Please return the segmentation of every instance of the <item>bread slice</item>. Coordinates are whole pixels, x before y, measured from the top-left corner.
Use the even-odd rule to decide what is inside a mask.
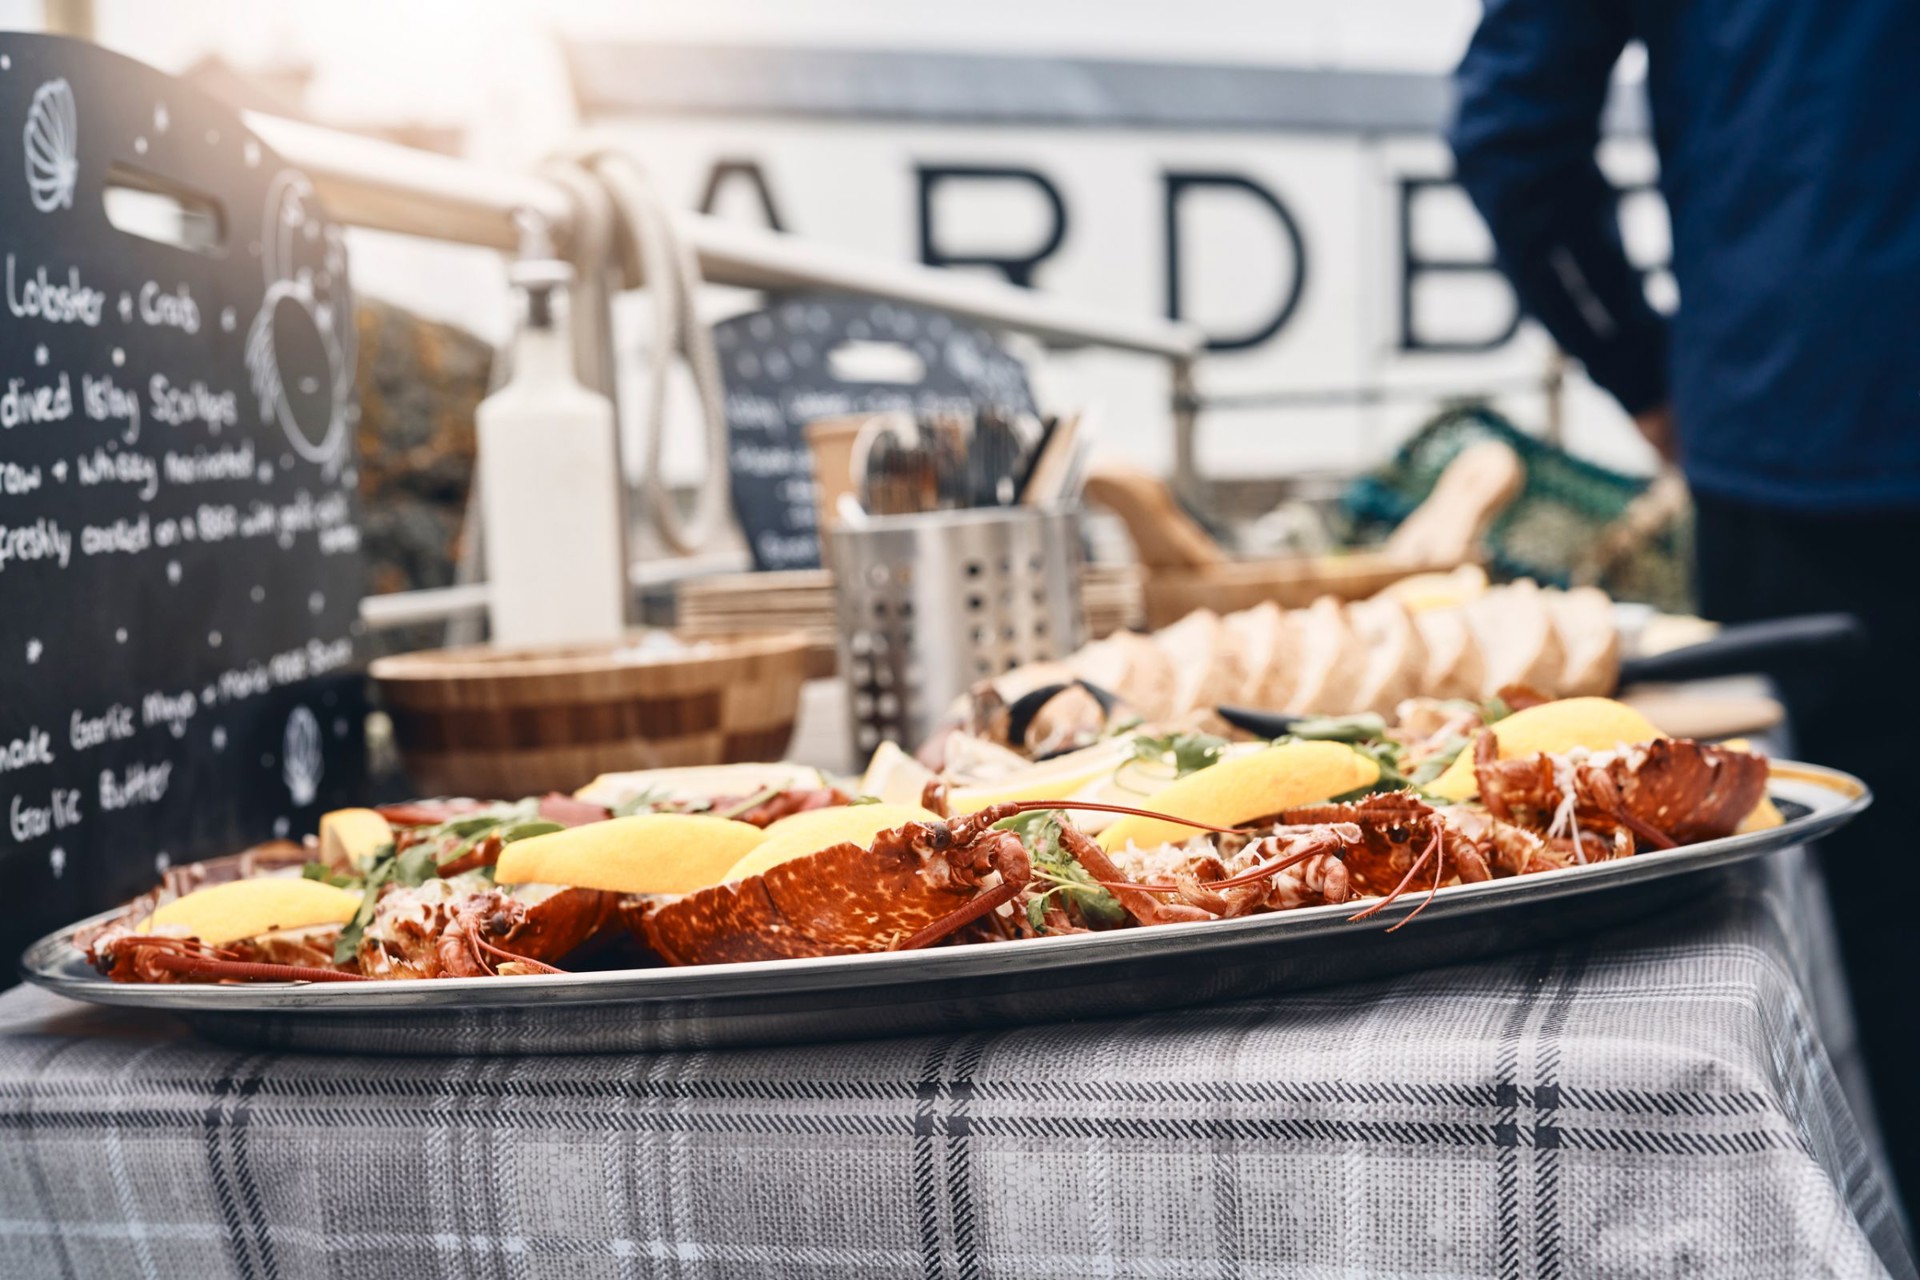
[[[1367,668],[1367,650],[1354,629],[1340,600],[1325,596],[1305,610],[1297,612],[1299,644],[1298,673],[1286,710],[1297,715],[1344,715],[1358,710],[1356,703]]]
[[[1284,711],[1291,703],[1301,678],[1301,664],[1304,647],[1306,610],[1281,610],[1276,607],[1277,618],[1272,631],[1272,646],[1265,667],[1256,680],[1250,679],[1253,690],[1250,705],[1257,709]]]
[[[1173,624],[1158,631],[1153,638],[1172,664],[1174,679],[1172,715],[1179,718],[1197,711],[1209,714],[1222,702],[1230,701],[1242,682],[1242,669],[1237,645],[1215,612],[1199,608]]]
[[[1426,647],[1408,609],[1393,599],[1373,599],[1348,605],[1348,614],[1355,632],[1366,648],[1366,663],[1353,710],[1370,710],[1390,716],[1401,702],[1421,692],[1425,676]]]
[[[1477,636],[1462,608],[1422,610],[1413,615],[1424,645],[1426,659],[1421,691],[1431,697],[1476,699],[1481,697],[1485,681],[1485,664]]]
[[[1509,685],[1520,685],[1550,696],[1559,685],[1565,671],[1565,652],[1550,615],[1544,594],[1532,580],[1523,579],[1494,590],[1463,607],[1478,640],[1485,664],[1481,694],[1490,697]]]
[[[1544,593],[1552,621],[1566,655],[1560,685],[1554,692],[1560,697],[1612,695],[1618,682],[1621,645],[1610,598],[1598,588],[1580,587],[1565,591],[1551,591]]]
[[[1285,612],[1270,600],[1250,608],[1227,615],[1223,620],[1226,630],[1237,641],[1237,656],[1241,669],[1241,681],[1231,700],[1247,706],[1260,706],[1260,692],[1281,645],[1285,621]]]
[[[1087,643],[1067,659],[1065,664],[1074,676],[1117,696],[1121,695],[1121,688],[1125,681],[1129,665],[1125,650],[1108,638]]]
[[[1083,678],[1119,695],[1148,723],[1162,723],[1173,715],[1176,679],[1173,664],[1164,651],[1151,638],[1124,630],[1085,647],[1068,660],[1068,666]]]

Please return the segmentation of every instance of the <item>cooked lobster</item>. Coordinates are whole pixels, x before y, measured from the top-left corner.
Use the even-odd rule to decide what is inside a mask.
[[[378,979],[464,977],[560,972],[551,965],[589,942],[613,921],[617,896],[598,890],[572,888],[532,892],[495,887],[477,875],[429,880],[414,888],[396,888],[384,894],[363,934],[356,958],[361,975]]]
[[[1575,752],[1498,760],[1492,735],[1483,733],[1476,741],[1475,771],[1483,806],[1493,819],[1541,833],[1549,846],[1565,850],[1579,863],[1630,856],[1643,847],[1664,849],[1732,834],[1764,797],[1768,773],[1767,759],[1752,753],[1687,739],[1661,739],[1609,752]]]
[[[1020,804],[995,805],[958,820],[912,823],[880,834],[867,846],[845,842],[773,867],[761,874],[671,899],[631,896],[622,901],[622,917],[650,949],[672,965],[846,954],[927,946],[1013,900],[1032,876],[1028,851],[1015,833],[994,829],[994,824],[1022,811]]]
[[[338,925],[279,932],[214,948],[197,939],[138,932],[124,923],[95,934],[82,945],[90,965],[113,981],[152,983],[239,981],[358,981],[361,975],[332,965],[333,944],[340,932]]]

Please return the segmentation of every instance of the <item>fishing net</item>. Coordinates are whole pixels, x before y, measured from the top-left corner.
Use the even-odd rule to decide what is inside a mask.
[[[1362,542],[1383,538],[1427,497],[1444,468],[1462,451],[1484,440],[1496,440],[1512,448],[1525,465],[1527,479],[1520,494],[1491,527],[1486,540],[1487,567],[1496,577],[1529,577],[1551,585],[1599,584],[1617,599],[1646,601],[1670,610],[1690,611],[1691,516],[1684,502],[1670,501],[1666,492],[1649,492],[1651,481],[1604,468],[1523,432],[1483,403],[1450,406],[1410,438],[1387,465],[1353,482],[1341,502]]]

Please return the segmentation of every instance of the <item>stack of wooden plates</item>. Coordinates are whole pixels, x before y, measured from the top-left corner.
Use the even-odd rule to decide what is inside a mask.
[[[825,678],[835,673],[837,633],[833,579],[829,571],[816,569],[715,575],[684,581],[678,588],[675,630],[687,639],[791,630],[807,640],[806,662],[808,678]]]
[[[826,569],[716,575],[684,582],[678,591],[676,631],[688,639],[716,636],[734,636],[772,630],[797,632],[808,639],[807,670],[812,679],[833,676],[836,668],[837,625],[832,573]],[[1144,614],[1140,574],[1135,566],[1087,566],[1082,577],[1082,599],[1090,640],[1142,625]]]
[[[1103,638],[1118,631],[1137,629],[1145,624],[1145,615],[1141,571],[1134,565],[1087,566],[1083,573],[1082,598],[1087,624],[1089,640]]]

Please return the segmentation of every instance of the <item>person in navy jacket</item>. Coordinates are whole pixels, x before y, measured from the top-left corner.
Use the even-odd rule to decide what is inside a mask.
[[[1502,266],[1526,307],[1627,411],[1656,450],[1683,469],[1696,503],[1697,589],[1704,614],[1728,622],[1828,610],[1854,611],[1868,626],[1865,657],[1782,677],[1798,753],[1865,775],[1882,798],[1868,819],[1821,849],[1879,1116],[1896,1178],[1920,1191],[1920,1090],[1914,1089],[1913,994],[1920,979],[1920,933],[1908,917],[1920,885],[1920,839],[1903,819],[1920,733],[1920,604],[1920,69],[1920,0],[1491,0],[1457,72],[1458,108],[1451,136],[1458,177],[1490,227]],[[1680,302],[1670,319],[1654,311],[1623,251],[1614,192],[1595,161],[1601,116],[1617,60],[1636,39],[1647,51],[1646,91],[1672,233],[1672,265]]]

